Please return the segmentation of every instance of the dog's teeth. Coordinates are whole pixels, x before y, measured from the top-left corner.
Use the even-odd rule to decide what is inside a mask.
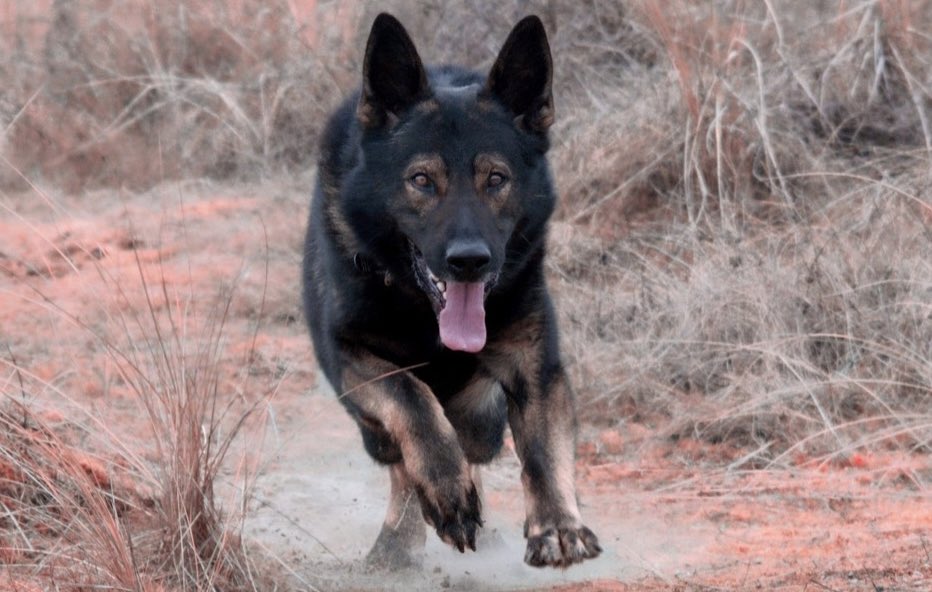
[[[446,282],[441,280],[439,280],[435,282],[437,287],[440,291],[441,293],[445,294],[446,288]]]

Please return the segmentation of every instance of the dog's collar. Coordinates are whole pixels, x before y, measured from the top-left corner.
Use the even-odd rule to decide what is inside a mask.
[[[392,279],[388,270],[380,266],[372,259],[364,255],[360,252],[356,252],[353,257],[353,264],[357,271],[365,275],[374,275],[382,277],[386,286],[392,285]]]
[[[353,255],[353,263],[355,268],[359,271],[366,274],[372,273],[377,269],[377,265],[372,260],[361,253],[359,251]]]

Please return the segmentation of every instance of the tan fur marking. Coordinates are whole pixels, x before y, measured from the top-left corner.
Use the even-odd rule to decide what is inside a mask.
[[[486,113],[492,112],[495,108],[495,104],[491,99],[485,98],[480,97],[476,104],[479,111]]]
[[[542,131],[549,129],[555,121],[555,112],[553,106],[552,97],[546,105],[542,106],[533,119],[529,124],[535,129]]]
[[[497,213],[507,201],[510,195],[512,186],[512,173],[507,161],[502,155],[494,153],[483,153],[476,156],[474,163],[474,185],[477,195],[485,197],[488,204]],[[498,173],[505,176],[506,180],[499,188],[488,188],[488,179],[492,173]]]
[[[408,554],[423,548],[426,541],[426,528],[414,484],[403,465],[399,463],[389,466],[391,484],[390,495],[385,519],[378,538],[369,553],[367,560],[378,566],[387,567]]]
[[[536,437],[546,442],[551,474],[551,495],[557,498],[545,501],[536,497],[542,493],[535,490],[526,473],[522,473],[529,536],[536,536],[553,525],[548,522],[555,517],[542,515],[543,508],[558,506],[566,518],[570,518],[578,528],[581,524],[575,485],[575,449],[573,400],[564,374],[555,378],[544,401],[537,382],[533,379],[525,380],[528,398],[526,407],[521,417],[521,430],[515,433],[520,453],[521,439]],[[542,318],[538,315],[530,315],[510,327],[505,333],[506,338],[489,345],[487,362],[494,373],[507,383],[518,371],[526,378],[537,376],[541,363]]]
[[[373,105],[362,97],[357,105],[356,114],[357,119],[362,127],[367,128],[376,127],[381,124],[384,119],[384,115]]]
[[[473,381],[464,389],[455,395],[447,404],[449,411],[458,413],[475,412],[482,412],[487,407],[494,404],[498,399],[498,397],[504,396],[500,385],[497,381],[490,379],[483,379]]]
[[[331,175],[320,169],[318,173],[321,185],[325,216],[328,223],[334,230],[339,244],[347,253],[352,254],[358,251],[356,239],[353,232],[340,209],[340,191],[338,185]]]
[[[391,435],[401,449],[405,467],[412,476],[421,475],[427,465],[431,451],[425,450],[420,442],[412,439],[412,427],[414,419],[411,415],[411,409],[397,400],[387,395],[381,388],[380,381],[383,376],[397,373],[397,367],[368,353],[363,353],[351,361],[344,370],[343,377],[344,396],[350,397],[354,404],[366,415],[381,423],[383,428]],[[431,423],[440,435],[452,446],[459,446],[455,430],[445,415],[442,407],[425,383],[408,374],[408,378],[415,384],[417,393],[428,406]]]
[[[448,187],[448,178],[447,167],[441,156],[437,154],[417,154],[409,163],[403,172],[406,202],[422,215],[434,207],[439,199],[446,195]],[[426,193],[412,184],[411,178],[420,173],[427,175],[434,186],[434,193]]]
[[[402,521],[409,517],[408,512],[420,511],[412,482],[402,464],[396,464],[389,467],[390,480],[391,486],[389,504],[385,520],[385,524],[393,529],[398,529],[401,525]]]
[[[328,222],[334,230],[340,246],[344,249],[347,254],[352,255],[359,251],[358,243],[352,230],[339,208],[339,202],[335,199],[330,199],[325,206],[325,211]]]
[[[483,495],[483,489],[481,475],[481,469],[480,465],[470,465],[470,473],[472,481],[476,488],[479,495],[481,499]]]
[[[581,526],[581,519],[576,496],[575,479],[575,441],[571,424],[560,429],[551,430],[553,460],[554,482],[558,493],[562,499],[564,509],[577,521],[576,526]],[[566,387],[562,385],[557,387],[561,389]]]
[[[486,348],[486,361],[499,379],[509,383],[513,378],[515,370],[520,369],[528,375],[532,375],[535,369],[540,367],[540,343],[542,339],[539,314],[532,314],[511,325],[508,330],[503,332],[505,337],[489,344]],[[537,384],[528,384],[528,388],[532,389],[531,396],[536,396]]]
[[[527,518],[528,536],[531,537],[539,535],[543,532],[543,525],[537,518],[539,513],[536,498],[532,491],[532,488],[528,474],[522,471],[521,478],[525,504],[525,514]]]
[[[432,98],[421,102],[416,105],[415,109],[420,113],[424,114],[428,114],[433,113],[439,111],[440,106],[436,99]]]

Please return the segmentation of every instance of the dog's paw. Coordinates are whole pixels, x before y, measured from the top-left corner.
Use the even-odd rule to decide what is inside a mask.
[[[365,559],[365,566],[370,571],[395,571],[420,567],[422,563],[422,555],[418,550],[412,549],[406,540],[396,532],[386,532],[383,528],[383,532],[379,537]]]
[[[571,527],[552,527],[539,534],[528,537],[527,548],[524,561],[531,566],[540,567],[548,566],[566,568],[573,564],[597,557],[602,550],[597,537],[590,529],[584,526]]]
[[[431,483],[424,487],[418,486],[417,490],[425,520],[436,529],[438,536],[445,542],[464,553],[467,547],[475,552],[477,534],[482,525],[479,493],[470,478],[466,477],[438,483]]]

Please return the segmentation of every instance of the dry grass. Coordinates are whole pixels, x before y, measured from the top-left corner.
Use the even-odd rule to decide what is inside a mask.
[[[553,261],[577,376],[595,417],[645,421],[674,436],[691,436],[756,448],[755,462],[785,461],[788,453],[846,454],[862,446],[881,445],[928,451],[932,434],[932,283],[929,116],[932,110],[929,9],[872,1],[820,12],[807,4],[762,4],[756,9],[726,1],[709,10],[684,3],[643,2],[635,12],[664,50],[664,59],[654,68],[629,67],[617,83],[631,87],[602,119],[577,127],[570,139],[597,151],[557,151],[556,161],[564,191],[563,218],[573,225],[560,228]],[[577,94],[574,108],[595,109]]]
[[[932,3],[888,0],[845,2],[642,1],[625,3],[482,2],[263,2],[209,3],[85,0],[50,4],[33,14],[23,2],[0,3],[5,37],[0,43],[1,189],[9,193],[47,184],[78,193],[93,187],[144,189],[168,179],[212,177],[229,181],[299,174],[311,168],[324,115],[356,84],[365,32],[376,10],[389,9],[403,18],[426,56],[487,68],[511,24],[524,12],[540,12],[553,38],[558,116],[552,160],[563,199],[552,239],[551,278],[560,302],[565,345],[586,420],[611,424],[646,423],[671,438],[692,437],[748,448],[743,460],[755,466],[787,463],[798,454],[823,459],[877,446],[928,454],[932,441]],[[102,336],[119,374],[142,400],[157,446],[156,462],[143,462],[117,442],[98,443],[143,489],[101,486],[92,471],[73,461],[73,445],[17,403],[0,417],[1,550],[22,573],[41,573],[52,581],[102,581],[122,589],[256,588],[234,521],[219,512],[212,488],[234,432],[216,432],[252,407],[229,411],[216,354],[230,294],[190,331],[187,300],[173,297],[155,280],[145,292],[145,306],[117,314],[121,332]],[[9,400],[51,389],[9,357],[1,386]],[[152,306],[154,296],[179,307]]]
[[[34,181],[46,180],[75,191],[101,186],[143,189],[169,179],[206,177],[232,179],[310,166],[322,111],[333,103],[325,98],[335,93],[333,80],[341,75],[314,58],[286,2],[206,3],[90,0],[55,4],[45,15],[44,39],[37,40],[34,28],[20,26],[24,38],[9,42],[13,48],[33,46],[37,51],[12,52],[0,65],[0,74],[17,82],[1,92],[0,115],[11,163]],[[6,171],[6,184],[22,186],[21,176]]]
[[[19,362],[10,349],[2,364],[4,408],[0,420],[0,560],[9,567],[4,584],[26,590],[33,584],[45,589],[194,590],[269,590],[279,585],[256,566],[258,554],[248,552],[240,534],[259,460],[253,446],[261,442],[267,404],[282,379],[257,371],[255,341],[264,312],[264,292],[260,294],[252,345],[231,362],[224,333],[235,299],[235,277],[212,299],[168,281],[163,268],[155,278],[134,246],[137,277],[115,277],[97,262],[84,272],[97,273],[98,309],[73,312],[43,291],[41,282],[30,282],[32,307],[76,328],[91,348],[103,351],[111,377],[135,402],[145,430],[134,437],[111,424],[111,413],[95,411],[56,383],[41,378]],[[79,247],[60,256],[75,269],[97,259],[90,251]],[[222,471],[233,493],[221,500],[216,488]],[[230,449],[245,430],[250,443],[237,455]],[[56,425],[50,426],[42,417],[50,410]],[[64,415],[52,401],[68,405]]]
[[[146,501],[140,496],[114,481],[102,461],[66,445],[55,433],[36,421],[25,407],[12,406],[0,416],[0,499],[4,512],[1,522],[6,536],[0,549],[0,556],[8,567],[4,584],[15,590],[29,590],[31,583],[66,584],[76,589],[101,583],[124,589],[155,589],[144,585],[135,567],[134,546],[124,527],[124,517]],[[34,577],[35,572],[43,573],[46,577]]]

